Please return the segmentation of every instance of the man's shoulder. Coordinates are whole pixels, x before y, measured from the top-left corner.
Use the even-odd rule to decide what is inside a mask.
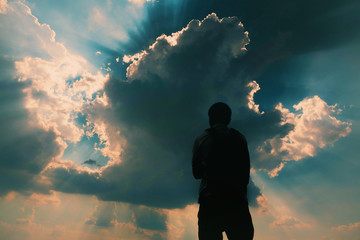
[[[244,135],[239,131],[233,128],[230,128],[230,131],[233,132],[231,133],[235,135],[243,141],[247,142],[246,141],[246,139]]]
[[[202,146],[204,142],[206,142],[207,139],[209,139],[210,133],[205,130],[201,135],[197,136],[194,142],[193,151],[193,152],[197,151],[200,147],[201,146]]]
[[[206,129],[202,134],[196,137],[195,141],[200,142],[198,143],[202,142],[210,136],[210,134],[209,129]]]
[[[209,139],[213,136],[215,135],[216,137],[216,132],[214,129],[210,128],[206,129],[205,129],[203,133],[200,135],[196,137],[195,142],[197,142],[199,144],[203,143],[205,140]],[[244,142],[247,142],[245,136],[239,131],[233,128],[228,128],[226,135],[229,135],[230,132],[230,135],[234,136]]]

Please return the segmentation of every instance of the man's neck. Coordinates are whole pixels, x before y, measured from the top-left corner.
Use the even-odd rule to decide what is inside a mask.
[[[210,127],[213,128],[227,128],[227,125],[225,124],[219,123],[215,123],[217,124],[214,124]]]

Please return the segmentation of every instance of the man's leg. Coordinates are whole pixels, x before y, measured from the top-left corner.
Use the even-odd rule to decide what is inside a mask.
[[[240,240],[238,239],[245,240],[253,240],[254,232],[254,230],[252,226],[245,227],[243,226],[240,226],[232,228],[226,230],[225,232],[229,240]]]
[[[240,207],[236,206],[233,210],[233,213],[228,215],[226,221],[225,231],[227,236],[229,240],[236,240],[240,239],[245,240],[252,240],[254,235],[254,229],[251,216],[249,210],[247,206]]]
[[[223,239],[222,232],[223,230],[221,222],[221,217],[217,216],[215,209],[214,210],[211,206],[204,204],[200,204],[200,206],[198,216],[198,234],[199,240],[221,240]]]

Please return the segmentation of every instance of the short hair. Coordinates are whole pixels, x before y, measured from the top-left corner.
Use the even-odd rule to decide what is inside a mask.
[[[231,116],[232,112],[229,106],[226,104],[222,102],[217,102],[210,107],[208,111],[209,121],[211,126],[215,124],[223,124],[227,125],[229,124],[231,120]]]

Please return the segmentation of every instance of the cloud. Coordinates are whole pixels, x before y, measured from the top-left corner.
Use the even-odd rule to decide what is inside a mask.
[[[0,200],[3,214],[0,217],[0,237],[7,239],[45,239],[59,239],[63,240],[70,239],[76,239],[80,236],[89,239],[159,239],[156,235],[160,231],[152,230],[142,229],[135,225],[135,218],[133,218],[133,208],[137,208],[128,204],[98,201],[95,196],[86,196],[77,194],[71,195],[58,192],[52,192],[49,196],[44,194],[40,195],[26,196],[20,194],[16,194],[15,199],[5,201],[12,201],[4,205],[4,200]],[[93,223],[89,222],[85,224],[87,220],[93,220]],[[18,236],[22,233],[27,236]]]
[[[48,205],[57,206],[61,204],[61,201],[56,194],[56,192],[52,191],[51,190],[51,194],[46,194],[32,193],[30,197],[29,195],[29,198],[25,200],[24,204],[27,206],[36,207],[38,207],[42,205]]]
[[[275,228],[296,229],[311,228],[311,225],[302,221],[295,217],[291,216],[279,216],[274,222],[270,224],[270,227]]]
[[[29,233],[22,229],[19,229],[16,225],[10,224],[4,222],[0,222],[0,237],[3,239],[29,239],[30,235]]]
[[[127,35],[124,28],[120,27],[118,22],[115,21],[107,15],[108,11],[100,8],[94,7],[94,8],[90,10],[88,18],[88,27],[89,31],[100,36],[103,35],[107,36],[110,39],[106,40],[104,39],[108,45],[111,45],[111,40],[115,40],[116,39],[118,41],[127,39]]]
[[[260,112],[259,108],[259,104],[255,104],[254,99],[254,94],[261,89],[260,88],[259,84],[255,81],[251,81],[247,86],[252,89],[251,90],[248,95],[247,98],[249,102],[248,101],[248,105],[249,109],[251,109],[255,112],[259,114],[264,114],[264,111]]]
[[[285,163],[289,161],[298,161],[307,157],[314,157],[319,150],[324,148],[329,145],[333,145],[336,141],[342,137],[346,137],[351,132],[350,123],[340,121],[331,115],[340,113],[342,109],[336,109],[337,105],[329,105],[318,96],[306,98],[292,107],[297,111],[302,111],[298,113],[291,112],[280,103],[275,108],[282,113],[282,124],[290,124],[295,127],[285,136],[276,136],[270,139],[266,140],[264,144],[256,150],[260,153],[259,160],[254,163],[254,169],[266,169],[272,177],[277,176],[278,172],[283,168]]]
[[[83,125],[78,124],[77,118],[84,108],[92,104],[107,105],[107,98],[103,94],[104,85],[109,80],[109,75],[105,75],[95,69],[87,60],[80,56],[69,52],[65,45],[56,41],[55,36],[55,32],[46,24],[40,24],[35,16],[33,16],[29,7],[22,3],[14,4],[15,13],[24,16],[17,21],[29,25],[27,29],[23,29],[23,31],[16,32],[14,39],[18,39],[25,36],[30,32],[39,34],[37,39],[30,39],[34,49],[42,54],[31,54],[38,57],[31,57],[27,56],[22,59],[15,62],[16,72],[19,78],[19,82],[24,82],[25,108],[29,111],[31,124],[47,131],[52,131],[56,134],[58,143],[64,151],[68,143],[78,143],[84,136],[91,137],[95,135],[99,138],[101,147],[97,146],[95,151],[99,150],[107,157],[114,161],[119,161],[118,157],[120,153],[121,149],[116,142],[111,144],[109,137],[97,123],[102,124],[99,118],[96,123],[88,121]],[[30,47],[25,46],[26,50]]]
[[[90,225],[94,225],[100,228],[104,228],[113,227],[115,226],[117,222],[115,209],[116,209],[115,203],[111,202],[99,202],[99,203],[96,207],[90,219],[85,220],[85,224]]]
[[[2,49],[1,66],[2,70],[1,83],[1,102],[0,108],[2,113],[1,140],[1,180],[3,187],[0,194],[5,194],[10,190],[23,191],[34,188],[40,191],[49,191],[50,183],[41,173],[49,163],[59,161],[67,146],[67,142],[79,142],[84,134],[92,135],[97,134],[100,140],[105,140],[109,138],[96,131],[102,128],[88,121],[86,127],[76,123],[76,117],[85,105],[95,102],[102,105],[107,105],[106,98],[100,93],[109,77],[98,71],[93,75],[94,67],[83,58],[68,51],[64,44],[55,41],[55,32],[46,24],[41,24],[31,12],[30,8],[22,2],[10,2],[13,11],[9,12],[0,27],[2,31],[1,39],[10,49]],[[113,151],[119,149],[115,143],[110,149],[110,141],[103,145],[96,148],[102,152],[117,155]],[[5,57],[9,50],[16,58]],[[16,24],[13,29],[8,27],[13,20]],[[18,78],[18,82],[14,82],[15,74]],[[24,54],[32,55],[23,58]],[[26,43],[21,41],[27,39]]]
[[[260,112],[259,105],[255,103],[254,95],[260,88],[259,84],[249,78],[243,58],[250,39],[238,17],[218,18],[214,12],[202,20],[192,20],[181,30],[168,35],[162,34],[150,45],[137,53],[122,56],[126,69],[126,79],[111,77],[100,72],[92,73],[90,64],[83,58],[69,52],[64,45],[55,41],[55,33],[48,25],[40,24],[28,9],[28,14],[37,27],[45,31],[43,49],[51,58],[28,57],[16,62],[16,68],[22,82],[26,83],[25,94],[25,106],[30,113],[33,120],[32,124],[47,131],[53,131],[63,152],[69,142],[77,143],[85,136],[89,137],[98,136],[99,142],[93,147],[111,160],[106,165],[99,169],[92,170],[85,166],[79,166],[57,156],[44,172],[55,189],[63,192],[94,194],[104,201],[120,201],[166,208],[181,207],[196,201],[196,185],[191,175],[191,146],[195,136],[207,127],[206,109],[215,101],[227,101],[233,108],[233,126],[244,132],[248,139],[250,148],[254,149],[266,139],[280,139],[291,134],[295,121],[283,121],[284,115],[280,108],[266,112]],[[254,169],[266,168],[260,164],[267,165],[267,170],[281,169],[282,160],[260,162],[255,156],[252,160]],[[254,191],[249,201],[257,207],[266,202],[264,197],[256,187],[251,185]],[[79,125],[75,120],[79,113],[86,118],[86,124]],[[96,22],[102,22],[101,14]],[[274,149],[275,145],[267,144]]]
[[[357,230],[359,231],[360,229],[360,222],[354,222],[356,223],[352,223],[347,225],[340,225],[336,227],[334,227],[330,230],[337,231],[342,231]]]
[[[0,0],[0,14],[6,14],[9,9],[9,4],[8,6],[7,0]]]
[[[164,34],[157,38],[155,42],[146,50],[131,56],[124,55],[124,62],[131,62],[127,69],[127,78],[130,80],[138,79],[145,81],[151,78],[156,77],[170,81],[187,81],[181,77],[195,78],[185,74],[196,74],[200,78],[196,81],[201,81],[200,76],[204,79],[205,70],[209,70],[209,65],[215,64],[219,67],[224,63],[225,70],[229,60],[236,58],[246,52],[246,46],[250,41],[242,23],[235,17],[219,19],[214,12],[202,20],[193,20],[183,29],[168,36]],[[175,69],[179,68],[177,61],[181,61],[182,71],[180,76],[170,75]],[[216,70],[221,72],[224,69],[217,68]],[[210,73],[218,74],[215,71]]]
[[[8,3],[8,6],[13,10],[4,15],[0,15],[1,20],[3,23],[0,27],[1,32],[4,34],[0,38],[3,44],[7,46],[7,49],[2,50],[4,54],[9,54],[14,57],[15,60],[29,55],[47,58],[51,57],[54,58],[63,56],[66,51],[63,44],[55,41],[55,33],[48,24],[42,23],[39,22],[38,18],[33,15],[30,8],[22,1]]]
[[[140,228],[152,230],[164,231],[167,229],[165,223],[167,219],[167,215],[163,212],[160,210],[143,206],[134,206],[130,208],[133,209],[134,216],[135,220],[135,224]]]
[[[339,138],[347,136],[351,132],[350,123],[341,121],[335,118],[332,114],[340,113],[342,109],[336,109],[337,105],[330,106],[318,96],[307,98],[296,105],[293,106],[295,110],[302,111],[302,114],[296,114],[290,113],[288,109],[284,108],[280,103],[277,107],[282,113],[284,119],[282,123],[292,123],[295,127],[284,139],[284,145],[280,151],[284,150],[289,153],[289,157],[284,160],[299,160],[308,156],[313,157],[319,149],[323,148],[327,145],[333,145]]]
[[[90,159],[87,160],[82,163],[82,165],[87,164],[88,165],[92,165],[99,166],[99,165],[96,160]]]
[[[168,210],[167,215],[167,219],[166,223],[167,227],[167,239],[172,240],[176,240],[197,239],[197,224],[198,218],[197,220],[198,204],[193,204],[191,205],[187,205],[185,208],[181,209]]]
[[[150,2],[154,0],[128,0],[129,2],[134,4],[138,6],[142,6],[145,2]]]
[[[186,126],[198,126],[201,121],[183,117],[183,124],[171,112],[182,113],[172,107],[185,100],[179,107],[184,110],[190,103],[183,95],[185,89],[198,79],[203,79],[194,89],[189,88],[194,96],[201,92],[201,84],[205,84],[204,79],[209,79],[211,83],[198,103],[204,110],[211,103],[207,97],[213,95],[213,101],[230,97],[229,101],[238,102],[238,92],[230,91],[228,84],[239,86],[240,96],[240,106],[247,108],[247,79],[241,79],[238,73],[219,82],[218,80],[227,69],[246,52],[246,46],[250,41],[241,22],[235,17],[219,19],[215,14],[211,14],[201,21],[193,20],[185,28],[168,36],[162,35],[141,54],[127,55],[122,58],[129,63],[127,70],[128,81],[118,83],[116,79],[112,79],[113,88],[108,88],[105,95],[101,93],[110,77],[98,72],[94,74],[90,73],[92,67],[85,59],[68,51],[65,45],[55,40],[55,32],[46,24],[41,24],[24,3],[13,4],[17,12],[24,12],[24,20],[28,25],[28,31],[39,32],[40,41],[32,40],[39,57],[27,57],[14,62],[20,83],[24,83],[25,107],[30,114],[29,122],[38,128],[53,132],[60,150],[42,168],[49,164],[45,171],[50,178],[39,176],[38,181],[61,191],[95,194],[106,200],[121,200],[158,206],[177,206],[196,200],[196,187],[191,177],[187,154],[179,154],[178,141],[174,139],[167,143],[169,139],[180,134],[184,139],[183,149],[191,149],[191,144],[196,133],[192,130],[181,134]],[[101,142],[94,147],[105,156],[110,158],[110,162],[100,170],[92,170],[86,167],[82,167],[60,158],[68,142],[78,143],[84,135],[88,137],[97,136]],[[148,93],[159,95],[150,107],[141,103],[147,98],[139,98],[141,105],[135,110],[117,108],[121,106],[131,107],[130,102],[147,87],[146,80],[152,87]],[[86,125],[81,126],[75,121],[78,113],[86,115]],[[154,121],[161,112],[166,112],[170,109],[170,114],[160,122]],[[116,92],[118,87],[128,89],[129,93],[119,97]],[[159,171],[157,165],[164,166],[164,171],[156,177],[151,176],[151,172]],[[159,65],[161,61],[170,67],[152,70],[152,65]],[[139,182],[138,173],[144,176],[139,189],[131,189]],[[142,118],[143,111],[153,110],[149,115],[150,119]],[[172,88],[176,93],[177,99],[172,98],[167,91]],[[73,188],[79,184],[71,185],[72,181],[79,181],[83,183],[83,187]],[[195,112],[197,119],[200,115],[197,109],[192,109],[189,116]],[[168,105],[157,104],[161,102],[166,103],[165,99],[174,101]],[[212,95],[215,89],[222,89],[222,93]],[[218,68],[220,72],[209,73],[208,70]],[[66,184],[61,182],[71,176],[72,180]],[[149,78],[155,74],[163,79]],[[17,37],[28,32],[24,30]],[[199,48],[199,43],[207,45]],[[106,94],[111,94],[113,98],[108,98]],[[153,195],[145,199],[141,196]],[[180,198],[178,189],[183,192]],[[183,66],[187,67],[187,71],[183,71]],[[124,159],[126,163],[118,165]],[[153,181],[148,181],[146,177],[150,177]],[[175,128],[180,123],[181,129]],[[174,159],[169,162],[164,162],[168,159]],[[127,153],[123,152],[126,145]],[[144,146],[139,150],[137,146]],[[156,136],[155,131],[161,134]],[[122,177],[118,178],[120,172]]]
[[[28,213],[29,214],[25,217],[17,218],[16,221],[17,224],[31,226],[35,226],[37,225],[35,219],[36,214],[37,210],[38,209],[42,206],[51,206],[51,208],[60,206],[61,202],[57,195],[55,191],[50,191],[50,194],[45,194],[33,193],[28,197],[20,196],[20,198],[23,202],[23,206],[25,206],[21,208],[21,210],[24,214]]]
[[[324,235],[322,239],[326,240],[330,240],[349,239],[358,239],[358,238],[360,231],[360,222],[353,222],[355,223],[350,223],[346,225],[340,225],[333,227],[330,229],[329,229],[328,233],[324,234]]]
[[[21,102],[23,85],[7,80],[1,79],[0,84],[0,109],[1,113],[0,140],[0,150],[1,154],[0,161],[0,180],[1,186],[0,195],[5,195],[11,191],[16,191],[25,192],[29,190],[35,190],[44,192],[49,190],[49,185],[42,181],[38,175],[50,161],[61,153],[61,148],[58,143],[56,136],[52,131],[46,131],[38,127],[33,126],[29,126],[30,117],[27,112],[23,107]],[[3,73],[10,69],[4,69]]]
[[[58,197],[55,191],[50,191],[50,194],[33,193],[29,196],[20,195],[20,193],[17,197],[17,199],[12,199],[14,205],[17,204],[21,203],[20,206],[23,206],[19,209],[22,213],[22,215],[26,215],[27,216],[16,217],[16,215],[18,214],[10,214],[12,218],[16,218],[16,223],[20,225],[33,226],[37,225],[36,224],[35,218],[37,214],[37,209],[38,209],[44,206],[50,206],[51,208],[55,208],[60,206],[61,205],[61,201]]]
[[[130,236],[135,237],[137,234],[140,239],[164,239],[166,227],[165,222],[167,218],[167,214],[161,210],[147,207],[117,202],[109,202],[97,201],[97,204],[90,217],[84,220],[84,224],[89,227],[94,227],[94,229],[100,229],[115,233],[119,237],[126,237],[130,232]],[[115,232],[119,231],[119,233]]]
[[[270,203],[268,198],[262,193],[262,194],[257,196],[256,198],[257,208],[258,212],[262,214],[266,214],[270,213],[269,207]]]
[[[190,171],[191,147],[194,137],[207,127],[206,109],[215,101],[226,101],[232,106],[234,114],[232,126],[241,130],[247,137],[251,153],[259,146],[259,155],[251,154],[252,165],[255,170],[264,169],[274,176],[290,161],[313,157],[322,149],[333,144],[350,133],[350,125],[334,117],[337,111],[321,99],[309,98],[296,105],[296,113],[285,108],[286,102],[272,110],[270,106],[276,99],[265,94],[278,95],[277,88],[289,93],[280,83],[292,86],[293,80],[280,80],[268,75],[258,80],[261,71],[267,67],[275,69],[271,64],[278,59],[300,52],[324,48],[338,44],[342,22],[349,17],[343,15],[330,30],[334,35],[319,37],[325,31],[316,21],[334,22],[334,10],[341,4],[329,4],[323,8],[327,14],[313,14],[318,10],[300,11],[311,16],[298,17],[299,22],[289,22],[278,10],[286,7],[291,12],[307,8],[297,3],[288,3],[280,7],[275,0],[264,11],[256,6],[259,2],[238,5],[232,2],[233,9],[226,11],[220,4],[228,7],[228,2],[213,1],[207,5],[223,11],[218,16],[241,16],[256,44],[248,45],[249,37],[236,17],[219,18],[213,13],[201,21],[193,20],[186,26],[190,19],[185,9],[195,4],[186,3],[177,14],[184,14],[185,28],[174,33],[174,22],[178,21],[176,14],[172,15],[173,21],[157,19],[151,22],[151,29],[142,31],[146,47],[129,50],[124,57],[117,53],[116,63],[123,60],[123,64],[111,64],[111,70],[127,68],[123,78],[97,73],[86,59],[68,51],[64,44],[55,41],[55,32],[46,24],[40,24],[24,3],[0,1],[0,12],[22,20],[15,22],[16,26],[0,18],[5,47],[20,52],[19,56],[33,56],[25,58],[16,58],[16,69],[21,77],[19,82],[1,82],[0,98],[1,120],[5,127],[1,131],[1,148],[0,175],[0,181],[4,194],[12,190],[29,194],[29,205],[49,205],[58,206],[60,200],[52,195],[28,192],[35,189],[44,193],[51,188],[66,192],[93,194],[106,201],[123,201],[147,206],[120,207],[117,203],[100,203],[87,220],[87,227],[102,229],[96,236],[60,227],[54,230],[35,224],[31,215],[27,218],[18,218],[17,228],[0,222],[1,238],[28,238],[15,236],[25,229],[31,235],[35,231],[45,239],[62,234],[62,239],[69,239],[81,235],[87,238],[115,238],[119,232],[124,238],[134,234],[139,238],[162,238],[165,222],[169,232],[168,239],[188,239],[196,237],[196,205],[186,205],[196,201],[197,189]],[[99,139],[93,148],[111,159],[106,166],[94,170],[82,165],[60,158],[68,143],[75,144],[87,137]],[[126,38],[116,30],[118,25],[111,23],[104,9],[94,7],[89,16],[89,31],[102,37],[111,36],[117,40]],[[249,203],[265,214],[269,204],[267,198],[254,183],[249,183]],[[282,215],[271,226],[275,228],[303,229],[310,225],[294,217]],[[146,31],[160,32],[152,37],[155,41],[148,46]],[[336,227],[343,231],[357,229],[357,223]],[[149,206],[176,208],[186,206],[182,211],[175,209],[163,211]],[[20,35],[9,34],[6,27],[19,29]],[[206,8],[199,13],[199,19],[209,12]],[[78,115],[84,116],[84,123],[79,123]],[[250,11],[254,5],[261,13]],[[268,26],[265,30],[261,20],[265,20]],[[15,194],[11,193],[5,198],[11,200]],[[108,53],[101,48],[103,57]],[[9,4],[17,15],[8,9]],[[264,31],[255,28],[258,24]],[[25,110],[22,104],[25,95]],[[169,26],[165,31],[163,25]]]
[[[85,60],[73,55],[69,55],[65,53],[67,55],[48,61],[43,59],[27,57],[22,61],[17,61],[15,65],[18,75],[20,76],[19,81],[30,81],[30,86],[24,89],[25,95],[25,106],[33,117],[33,124],[47,130],[51,129],[58,135],[63,137],[63,139],[72,142],[78,142],[84,133],[83,129],[76,124],[74,120],[74,116],[81,111],[82,106],[93,99],[93,94],[102,89],[107,77],[98,72],[96,76],[83,71],[87,68]],[[71,83],[66,82],[70,79],[73,79],[80,76],[78,80],[76,79]]]
[[[298,61],[301,54],[320,51],[358,42],[360,35],[355,26],[348,23],[360,21],[360,17],[357,13],[360,5],[349,1],[332,1],[324,7],[318,0],[309,11],[308,2],[300,1],[283,2],[278,0],[267,2],[257,0],[249,2],[226,0],[222,1],[218,0],[208,1],[197,0],[193,1],[158,1],[155,6],[147,8],[148,12],[141,25],[130,34],[131,40],[124,46],[133,52],[144,48],[148,43],[148,39],[154,39],[163,33],[168,34],[188,23],[192,19],[201,19],[210,12],[216,12],[218,16],[238,16],[242,21],[250,33],[251,43],[248,48],[248,53],[240,60],[243,73],[250,79],[258,82],[263,91],[256,96],[264,112],[273,105],[284,100],[294,103],[308,96],[307,84],[302,84],[309,65],[309,60]],[[336,21],[336,25],[328,24]],[[168,15],[171,11],[171,21]],[[288,14],[283,14],[285,9]]]
[[[197,187],[191,173],[191,150],[194,139],[206,126],[208,121],[205,112],[214,101],[227,99],[237,107],[243,108],[250,114],[247,96],[251,90],[247,87],[248,80],[240,77],[242,73],[236,72],[229,76],[224,74],[246,51],[246,46],[249,42],[248,35],[240,21],[235,17],[219,19],[215,14],[210,14],[202,21],[192,20],[185,28],[168,36],[162,35],[146,49],[137,54],[123,56],[123,60],[128,63],[126,80],[110,78],[105,88],[109,103],[107,106],[96,104],[84,108],[83,113],[87,115],[87,119],[98,127],[97,133],[105,132],[114,138],[103,142],[118,143],[121,136],[125,141],[120,162],[103,168],[100,177],[94,174],[61,167],[49,168],[47,173],[53,181],[55,189],[62,191],[95,194],[103,200],[128,202],[160,207],[180,207],[197,200]],[[74,185],[70,183],[76,180],[80,184]],[[279,114],[276,121],[281,120]],[[110,127],[115,125],[117,130]],[[91,190],[87,185],[92,186]]]
[[[269,209],[268,210],[269,205],[269,201],[266,196],[262,193],[259,187],[255,185],[254,181],[250,178],[249,185],[248,183],[247,190],[247,196],[249,204],[249,206],[256,208],[261,213],[268,213]]]

